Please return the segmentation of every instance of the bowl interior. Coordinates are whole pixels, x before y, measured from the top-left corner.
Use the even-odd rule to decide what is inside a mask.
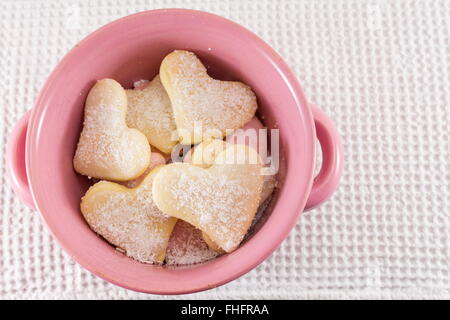
[[[304,205],[311,182],[314,151],[312,135],[311,117],[295,78],[277,55],[257,37],[239,26],[220,17],[199,12],[183,10],[169,10],[142,13],[119,20],[102,28],[78,44],[60,63],[42,90],[33,112],[27,139],[27,169],[34,198],[38,208],[52,232],[63,247],[83,266],[107,280],[125,287],[141,291],[157,293],[177,293],[197,291],[222,284],[250,270],[274,250],[291,229]],[[108,77],[117,80],[126,88],[131,88],[134,81],[153,78],[158,72],[162,58],[175,49],[183,49],[195,52],[208,69],[208,73],[215,78],[225,80],[239,80],[251,86],[258,97],[258,113],[268,128],[280,128],[281,166],[279,174],[280,188],[273,202],[272,213],[258,232],[236,251],[207,263],[180,268],[145,265],[124,256],[90,230],[79,210],[80,199],[91,184],[88,179],[75,173],[71,163],[82,126],[84,103],[88,92],[96,80]]]

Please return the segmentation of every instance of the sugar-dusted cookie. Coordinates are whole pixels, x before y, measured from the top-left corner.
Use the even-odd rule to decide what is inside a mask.
[[[205,262],[218,256],[219,253],[210,249],[203,239],[201,231],[190,224],[182,220],[178,220],[170,238],[166,253],[166,263],[169,265],[187,265]]]
[[[165,253],[170,236],[177,219],[165,215],[155,205],[152,195],[152,186],[155,174],[160,168],[154,168],[137,188],[131,189],[113,182],[101,181],[92,186],[81,200],[81,211],[85,219],[92,229],[112,244],[125,251],[127,255],[139,261],[149,263],[160,263],[164,261]]]
[[[110,79],[98,80],[89,93],[85,104],[83,129],[80,136],[73,161],[74,169],[80,174],[96,178],[119,181],[124,181],[136,178],[142,174],[149,165],[151,149],[146,137],[136,129],[128,128],[125,121],[127,106],[127,99],[125,91],[117,81]]]
[[[165,57],[160,66],[160,74],[161,80],[170,98],[180,141],[183,144],[193,144],[201,142],[205,136],[222,137],[227,134],[227,130],[234,130],[240,128],[253,117],[257,108],[256,96],[248,85],[235,81],[222,81],[213,79],[208,75],[205,67],[193,52],[176,50]]]
[[[214,162],[215,157],[227,147],[232,145],[222,140],[217,139],[213,139],[204,141],[193,148],[187,153],[183,160],[184,163],[190,163],[194,165],[206,168],[210,167]],[[209,238],[206,233],[200,233],[203,240],[207,245],[211,251],[218,253],[223,253],[224,251]],[[264,193],[264,185],[263,189],[262,193]]]
[[[151,156],[151,161],[149,166],[144,172],[142,175],[135,179],[119,183],[129,188],[134,188],[138,186],[153,169],[157,167],[166,163],[166,159],[165,158],[161,153],[152,151]]]
[[[199,166],[206,168],[210,167],[214,162],[216,156],[227,147],[231,145],[231,144],[222,140],[215,139],[211,140],[205,141],[199,144],[188,153],[187,156],[188,159],[185,159],[184,162]],[[261,194],[260,205],[269,198],[277,184],[276,180],[275,175],[264,175],[263,177],[264,181]],[[205,234],[202,235],[204,240],[212,250],[219,252],[223,251]],[[239,139],[235,140],[233,139],[230,141],[237,142],[241,140]]]
[[[172,148],[177,144],[176,127],[171,105],[170,100],[161,82],[158,74],[152,81],[140,83],[135,89],[126,90],[128,101],[128,109],[126,119],[127,125],[132,128],[136,128],[146,136],[150,144],[167,154],[171,152]],[[175,138],[172,136],[175,132]]]
[[[263,177],[264,179],[258,210],[262,215],[265,208],[264,204],[266,204],[269,198],[272,194],[277,184],[276,179],[274,175],[264,175]],[[206,233],[202,233],[202,237],[205,242],[211,250],[218,253],[222,253],[224,252]]]
[[[260,172],[263,166],[260,158],[256,151],[244,145],[231,145],[216,156],[213,165],[207,169],[185,163],[175,163],[167,165],[161,168],[155,178],[153,185],[153,198],[159,209],[166,214],[186,221],[206,233],[210,239],[226,252],[230,252],[236,249],[247,232],[258,208],[263,184],[263,177]]]

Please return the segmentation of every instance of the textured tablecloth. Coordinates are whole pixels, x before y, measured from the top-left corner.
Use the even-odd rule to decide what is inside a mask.
[[[112,0],[90,1],[20,1],[2,0],[0,6],[1,23],[0,90],[0,144],[2,155],[8,134],[21,115],[30,108],[45,79],[65,53],[81,39],[99,27],[117,18],[143,10],[166,7],[186,7],[210,11],[231,19],[251,29],[275,48],[295,71],[310,102],[317,104],[333,119],[341,134],[346,154],[345,168],[339,189],[329,201],[318,209],[303,214],[296,227],[275,253],[257,268],[235,281],[219,288],[182,298],[450,298],[450,1],[310,1],[244,1],[204,0],[176,1]],[[37,213],[25,207],[14,195],[7,181],[3,156],[1,163],[0,226],[0,298],[111,298],[164,299],[173,298],[137,293],[114,286],[94,276],[75,263],[52,238]]]

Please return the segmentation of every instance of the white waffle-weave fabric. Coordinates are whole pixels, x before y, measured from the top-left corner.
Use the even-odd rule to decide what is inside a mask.
[[[205,10],[230,18],[257,33],[280,53],[296,73],[310,102],[316,104],[332,118],[341,134],[346,153],[344,173],[337,193],[320,208],[304,213],[293,231],[274,254],[257,268],[239,279],[219,288],[200,293],[178,297],[165,297],[138,293],[117,287],[94,276],[75,263],[52,238],[37,213],[25,207],[13,193],[5,175],[4,155],[1,162],[0,227],[0,298],[85,299],[254,298],[321,299],[344,298],[450,298],[450,0],[351,1],[273,0],[248,1],[162,0],[36,1],[2,0],[0,6],[0,51],[0,151],[3,156],[7,135],[21,115],[30,108],[46,78],[65,53],[81,39],[99,27],[117,18],[140,11],[158,8],[181,7]]]

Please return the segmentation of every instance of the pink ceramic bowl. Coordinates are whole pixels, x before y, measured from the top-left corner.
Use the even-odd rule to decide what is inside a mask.
[[[224,284],[246,273],[267,258],[280,244],[297,222],[300,213],[323,202],[336,188],[342,169],[342,148],[334,126],[319,110],[308,105],[296,77],[279,55],[257,36],[244,28],[222,17],[199,11],[171,9],[145,12],[129,16],[102,27],[75,46],[58,65],[42,89],[34,107],[19,121],[10,137],[7,148],[8,170],[13,188],[21,199],[40,213],[60,245],[81,265],[100,277],[117,285],[137,291],[161,294],[175,294],[196,292]],[[156,75],[163,57],[174,49],[193,50],[208,67],[210,75],[223,80],[236,79],[249,84],[256,92],[259,102],[259,112],[268,127],[280,129],[282,159],[279,177],[281,185],[273,200],[270,212],[255,234],[237,250],[207,263],[181,268],[146,265],[126,257],[94,233],[85,222],[79,210],[80,199],[90,184],[86,178],[76,174],[72,166],[72,159],[82,124],[84,101],[89,90],[97,79],[108,77],[116,79],[125,87],[130,87],[135,80],[149,79]],[[316,133],[323,149],[323,165],[318,177],[314,179]]]

